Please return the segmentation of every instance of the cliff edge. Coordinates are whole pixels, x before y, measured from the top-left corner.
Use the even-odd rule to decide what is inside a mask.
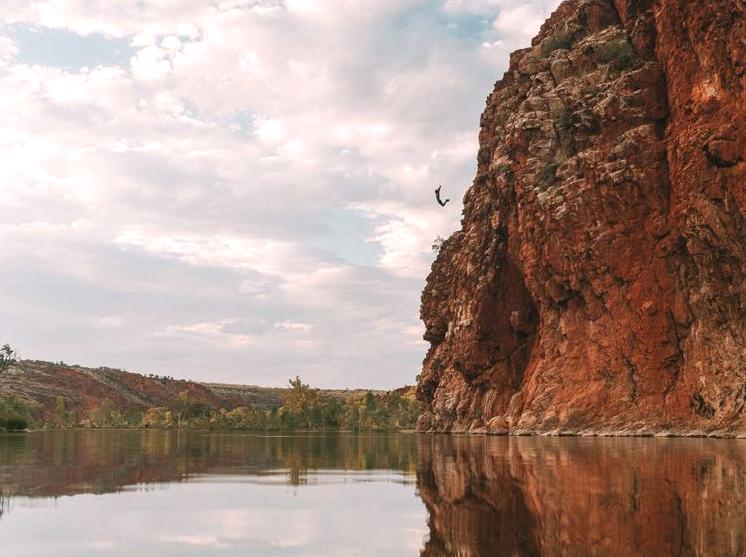
[[[418,425],[422,430],[509,433],[691,434],[746,435],[746,15],[745,0],[567,0],[557,9],[528,48],[512,53],[509,69],[488,98],[481,122],[477,176],[464,198],[463,228],[444,242],[423,291],[421,313],[430,347],[424,362],[417,393],[425,408]]]

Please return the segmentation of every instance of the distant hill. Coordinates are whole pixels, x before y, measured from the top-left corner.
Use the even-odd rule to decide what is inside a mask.
[[[43,419],[53,417],[57,398],[62,397],[68,410],[80,413],[90,410],[106,399],[121,410],[141,410],[152,407],[169,405],[180,392],[189,391],[190,398],[214,407],[231,409],[241,406],[250,406],[262,408],[278,407],[282,405],[284,388],[197,382],[150,374],[146,375],[105,367],[93,368],[34,360],[25,360],[19,362],[0,375],[0,396],[14,395],[27,401],[35,402],[40,405]],[[325,394],[342,399],[364,397],[367,390],[320,390]],[[399,391],[408,396],[413,396],[413,387],[405,387]],[[384,391],[372,391],[379,394]]]

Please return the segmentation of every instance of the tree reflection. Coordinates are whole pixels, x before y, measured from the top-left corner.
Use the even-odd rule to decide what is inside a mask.
[[[308,482],[309,471],[322,469],[359,471],[366,470],[394,470],[414,475],[417,461],[417,439],[415,435],[382,433],[348,434],[344,433],[283,435],[227,434],[181,431],[66,431],[62,430],[0,437],[0,485],[12,496],[51,497],[84,493],[104,493],[118,491],[128,486],[181,481],[198,474],[217,474],[261,476],[271,471],[285,470],[288,484],[300,485]]]
[[[2,491],[0,491],[0,521],[9,510],[10,508],[10,498]]]

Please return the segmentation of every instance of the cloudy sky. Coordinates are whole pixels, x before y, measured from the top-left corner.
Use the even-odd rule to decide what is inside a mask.
[[[130,0],[3,0],[0,10],[0,295],[0,339],[14,344],[24,357],[122,368],[203,380],[279,385],[298,372],[310,384],[327,387],[391,387],[413,383],[426,349],[418,316],[419,296],[432,259],[432,241],[458,228],[462,195],[474,175],[479,115],[492,85],[506,68],[509,51],[527,45],[557,0]],[[439,182],[452,201],[444,210],[435,204],[432,191]]]

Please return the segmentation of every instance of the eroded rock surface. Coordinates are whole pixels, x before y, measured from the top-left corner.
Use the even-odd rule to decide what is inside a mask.
[[[566,0],[545,24],[529,48],[512,53],[509,69],[488,99],[481,123],[477,177],[465,196],[462,229],[444,242],[423,293],[421,313],[430,345],[417,391],[426,408],[418,425],[424,430],[497,432],[734,434],[746,432],[746,4],[741,0]]]

